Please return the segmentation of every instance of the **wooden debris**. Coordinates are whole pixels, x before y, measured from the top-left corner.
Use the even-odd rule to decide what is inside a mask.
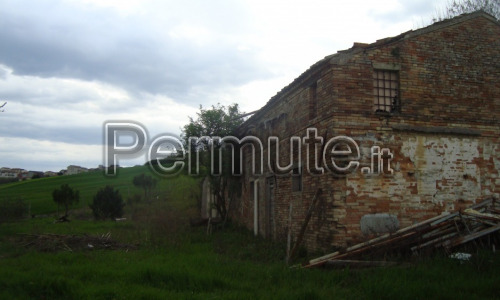
[[[111,239],[111,233],[108,233],[96,236],[82,235],[71,235],[49,234],[20,234],[19,244],[26,248],[32,249],[43,252],[70,251],[102,249],[113,250],[127,250],[136,249],[137,247],[133,245],[123,244]]]
[[[296,241],[287,258],[287,262],[288,262],[293,258],[299,247],[301,243],[309,222],[312,216],[314,209],[319,198],[323,190],[319,189],[318,189],[315,194],[312,201],[307,213]]]
[[[365,242],[352,246],[342,251],[338,251],[309,261],[304,267],[308,268],[313,267],[330,265],[341,265],[346,261],[350,261],[354,258],[370,253],[385,253],[391,251],[396,251],[401,252],[410,251],[416,255],[420,251],[441,248],[448,250],[452,248],[477,239],[500,230],[500,210],[499,203],[493,199],[488,199],[465,210],[452,213],[443,214],[401,229],[393,233],[383,235]]]
[[[373,261],[351,260],[343,260],[338,259],[334,260],[328,260],[325,264],[325,266],[335,268],[343,268],[347,267],[352,268],[357,268],[378,267],[382,267],[398,265],[399,264],[398,262],[388,261]]]

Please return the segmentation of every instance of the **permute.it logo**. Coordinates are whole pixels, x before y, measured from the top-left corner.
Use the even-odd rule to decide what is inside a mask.
[[[222,168],[222,155],[231,155],[231,165],[232,175],[238,176],[242,174],[244,149],[249,146],[251,158],[251,174],[261,176],[264,172],[264,147],[262,142],[257,136],[247,136],[240,138],[234,136],[216,137],[188,137],[186,146],[178,136],[171,134],[163,134],[150,139],[147,130],[142,124],[132,121],[106,121],[104,125],[104,155],[105,175],[114,176],[120,160],[136,158],[144,155],[152,168],[158,175],[169,177],[178,175],[186,166],[190,175],[199,175],[199,153],[202,149],[210,151],[212,175],[219,175]],[[280,149],[280,139],[274,135],[267,138],[267,171],[277,175],[290,175],[296,166],[303,166],[308,173],[314,175],[321,175],[327,173],[342,177],[357,171],[360,165],[361,155],[360,149],[355,140],[347,136],[336,136],[325,141],[324,137],[318,136],[317,128],[307,128],[304,137],[294,136],[289,138],[289,156],[286,160],[279,157]],[[366,175],[392,175],[391,161],[394,157],[389,148],[382,148],[378,146],[372,146],[370,150],[370,165],[361,168],[361,174]],[[306,152],[304,163],[301,162],[303,147]],[[231,152],[221,150],[230,148]],[[285,165],[280,165],[282,161],[286,161]],[[239,160],[236,153],[239,149]]]

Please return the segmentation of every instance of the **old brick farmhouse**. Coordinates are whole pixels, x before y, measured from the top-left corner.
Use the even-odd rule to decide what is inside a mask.
[[[240,197],[231,201],[231,216],[258,234],[275,239],[285,239],[290,226],[292,236],[296,236],[314,197],[322,189],[304,237],[308,249],[329,249],[348,246],[374,235],[394,230],[448,211],[454,211],[487,198],[500,196],[500,24],[488,14],[477,12],[435,23],[427,27],[376,41],[372,44],[354,43],[352,48],[326,57],[312,66],[269,100],[267,104],[246,121],[239,129],[239,136],[257,136],[263,144],[263,173],[252,172],[251,147],[244,147],[244,170],[241,179],[242,192]],[[267,143],[270,136],[277,137],[278,142]],[[330,172],[334,166],[341,172]]]

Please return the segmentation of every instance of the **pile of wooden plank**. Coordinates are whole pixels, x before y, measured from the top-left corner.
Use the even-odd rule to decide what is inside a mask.
[[[399,230],[393,233],[383,235],[365,242],[350,247],[342,251],[338,251],[309,261],[309,262],[303,266],[307,268],[328,265],[333,265],[371,254],[377,254],[395,252],[408,252],[416,254],[441,248],[448,250],[454,247],[470,242],[476,243],[477,239],[484,237],[500,230],[500,201],[493,199],[489,199],[463,210],[452,213],[443,214]]]
[[[90,250],[104,249],[109,250],[133,250],[137,249],[137,245],[123,244],[111,239],[111,234],[109,231],[108,233],[96,236],[84,235],[72,235],[50,234],[19,234],[18,244],[29,249],[33,249],[37,251],[44,252],[71,251]]]

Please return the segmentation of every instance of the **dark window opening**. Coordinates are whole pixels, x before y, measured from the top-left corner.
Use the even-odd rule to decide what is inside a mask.
[[[374,98],[374,112],[387,112],[391,113],[400,111],[399,83],[399,76],[398,71],[388,70],[375,70],[373,76]]]
[[[254,181],[250,181],[250,198],[253,202],[254,196],[255,183]]]
[[[295,192],[302,191],[302,173],[300,167],[297,167],[293,169],[292,174],[292,192]]]

